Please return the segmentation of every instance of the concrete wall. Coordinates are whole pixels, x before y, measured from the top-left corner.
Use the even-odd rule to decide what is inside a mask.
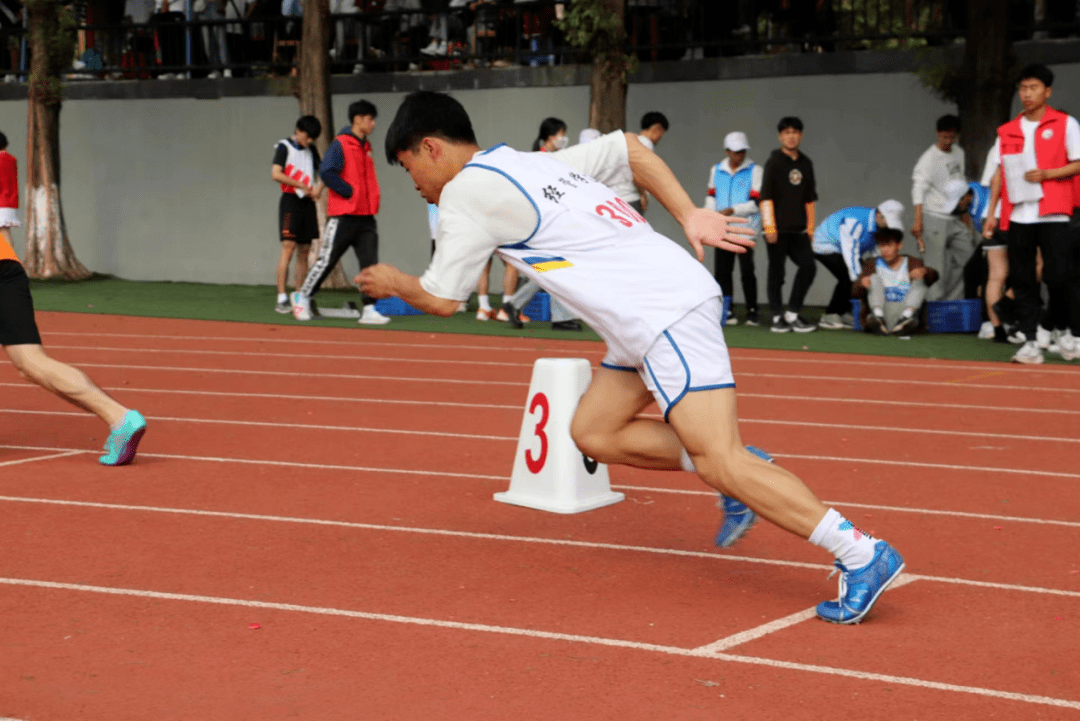
[[[277,188],[268,177],[274,142],[290,134],[298,111],[294,97],[253,96],[212,99],[75,99],[65,102],[61,118],[63,203],[71,241],[80,260],[92,270],[134,280],[167,280],[249,284],[272,284],[277,256]],[[658,149],[696,201],[703,201],[708,168],[722,158],[722,136],[736,128],[749,134],[752,158],[762,163],[776,143],[775,121],[783,115],[798,114],[807,125],[803,149],[815,162],[820,197],[818,218],[846,205],[874,205],[889,197],[906,205],[906,223],[911,224],[910,172],[920,153],[934,141],[934,120],[952,109],[932,95],[908,72],[895,72],[631,84],[628,97],[628,117],[633,124],[647,109],[665,111],[673,126]],[[481,146],[502,142],[527,150],[543,116],[563,117],[574,139],[587,120],[588,87],[574,86],[510,87],[455,91],[473,118]],[[417,275],[425,267],[429,251],[425,206],[402,169],[388,166],[381,152],[383,133],[405,93],[365,93],[379,108],[381,127],[375,130],[376,162],[384,199],[379,219],[381,258]],[[0,126],[20,164],[20,181],[25,179],[26,101],[14,99],[0,102]],[[1080,64],[1056,65],[1055,106],[1080,109]],[[824,305],[833,284],[830,275],[821,268],[808,302]],[[647,217],[662,233],[680,239],[679,229],[658,206]],[[360,95],[334,95],[335,113],[340,127],[347,104]],[[765,256],[757,254],[761,298],[764,302]],[[354,272],[355,260],[350,257],[345,270]]]

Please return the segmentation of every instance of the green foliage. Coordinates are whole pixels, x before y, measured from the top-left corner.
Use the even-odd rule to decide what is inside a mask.
[[[956,104],[960,100],[961,78],[961,70],[953,64],[941,59],[940,55],[933,52],[929,49],[923,49],[915,53],[919,63],[916,74],[923,86],[935,93],[942,100]]]
[[[555,25],[562,31],[571,46],[584,50],[594,60],[607,67],[609,72],[619,75],[625,82],[626,75],[637,70],[637,58],[629,55],[625,52],[626,42],[626,34],[622,19],[603,4],[602,0],[574,0],[569,6],[563,19],[555,21]]]
[[[29,85],[44,102],[58,105],[62,99],[60,75],[70,68],[76,48],[76,20],[71,7],[56,0],[27,0],[26,4],[29,14],[31,53],[39,54],[43,57],[32,57]],[[40,28],[40,43],[34,42],[38,38],[34,30]]]

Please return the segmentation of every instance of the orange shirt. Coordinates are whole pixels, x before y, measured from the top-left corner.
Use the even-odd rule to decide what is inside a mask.
[[[12,260],[19,262],[18,258],[10,244],[0,235],[0,261],[7,260]]]

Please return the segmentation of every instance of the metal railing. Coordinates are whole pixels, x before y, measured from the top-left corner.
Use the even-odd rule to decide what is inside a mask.
[[[643,62],[736,55],[918,47],[948,43],[965,34],[966,2],[955,0],[626,0],[627,51]],[[386,72],[416,70],[449,70],[470,67],[572,64],[588,60],[580,51],[569,47],[555,21],[574,0],[486,0],[472,7],[430,12],[419,9],[385,10],[385,0],[367,0],[360,5],[382,9],[331,15],[330,58],[332,73]],[[294,72],[299,53],[302,18],[265,13],[267,7],[280,10],[280,0],[263,0],[245,5],[246,17],[222,17],[218,8],[194,16],[189,0],[185,12],[157,13],[143,23],[89,23],[83,6],[79,6],[78,53],[67,79],[136,79],[179,77],[286,75]],[[1080,31],[1075,11],[1064,17],[1035,17],[1028,4],[1011,1],[1010,27],[1015,39],[1076,36]],[[30,59],[23,25],[0,27],[0,74],[10,81],[24,79]],[[235,12],[241,0],[228,0]]]

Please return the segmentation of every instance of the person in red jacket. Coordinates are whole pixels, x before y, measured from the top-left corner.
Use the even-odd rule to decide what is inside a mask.
[[[292,295],[293,316],[301,322],[312,318],[311,300],[325,279],[350,247],[354,250],[361,270],[378,263],[378,237],[375,216],[379,210],[380,194],[369,138],[376,125],[377,109],[370,101],[359,100],[348,107],[350,126],[341,130],[329,147],[319,169],[320,178],[328,190],[328,220],[320,253],[301,288]],[[382,325],[391,320],[376,310],[374,298],[362,294],[363,308],[359,324]]]
[[[1041,251],[1043,262],[1043,279],[1050,294],[1050,309],[1063,317],[1051,319],[1056,327],[1069,326],[1073,333],[1059,341],[1059,351],[1066,360],[1080,359],[1080,344],[1075,340],[1080,334],[1080,291],[1070,247],[1069,218],[1077,202],[1075,177],[1080,171],[1080,126],[1076,119],[1047,105],[1052,93],[1053,73],[1045,65],[1033,64],[1024,68],[1020,75],[1018,93],[1024,110],[1020,115],[998,128],[997,150],[1000,161],[991,182],[991,195],[988,207],[993,209],[1001,199],[1000,226],[1007,235],[1010,278],[1015,295],[1020,330],[1026,341],[1012,359],[1017,363],[1038,364],[1043,362],[1043,354],[1035,338],[1041,307],[1040,286],[1036,270],[1036,256]],[[998,224],[994,213],[988,213],[983,228],[984,238],[991,238]]]

